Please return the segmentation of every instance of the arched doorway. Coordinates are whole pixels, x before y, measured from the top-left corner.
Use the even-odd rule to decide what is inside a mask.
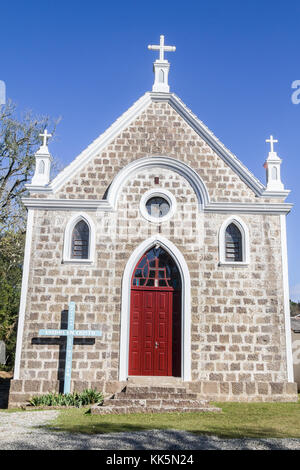
[[[150,376],[170,376],[181,377],[181,371],[181,278],[179,270],[171,255],[160,246],[149,249],[140,259],[133,270],[131,282],[130,324],[129,339],[129,375]]]

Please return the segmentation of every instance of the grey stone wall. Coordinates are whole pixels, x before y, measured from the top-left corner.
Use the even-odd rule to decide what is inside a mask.
[[[230,214],[200,213],[195,193],[187,181],[177,173],[165,169],[154,168],[141,171],[127,181],[120,192],[116,213],[86,212],[94,221],[96,228],[96,249],[95,262],[91,265],[63,264],[62,260],[65,226],[75,211],[36,210],[35,214],[20,379],[16,386],[20,393],[25,393],[24,381],[35,381],[38,392],[63,379],[64,343],[57,340],[38,339],[38,329],[43,328],[59,328],[69,301],[76,301],[76,329],[101,329],[104,336],[89,342],[75,341],[73,357],[73,385],[79,388],[84,384],[111,389],[110,384],[116,384],[118,379],[120,335],[121,287],[124,269],[132,251],[149,236],[159,233],[173,242],[185,257],[191,276],[192,315],[191,333],[192,381],[197,383],[281,383],[287,381],[282,280],[280,223],[278,215],[257,215],[243,214],[239,216],[248,227],[250,239],[250,262],[248,266],[219,266],[219,230],[223,222]],[[242,202],[256,202],[255,194],[240,179],[168,105],[155,103],[151,105],[138,119],[84,169],[77,174],[56,194],[56,198],[78,198],[101,199],[118,170],[134,159],[150,155],[165,155],[182,160],[198,172],[208,189],[211,201]],[[162,188],[172,192],[177,202],[177,211],[171,219],[158,225],[144,220],[139,209],[140,198],[146,190]],[[159,185],[155,184],[154,176],[159,176]]]

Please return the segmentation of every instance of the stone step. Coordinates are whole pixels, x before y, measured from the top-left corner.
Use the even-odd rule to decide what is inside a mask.
[[[183,384],[182,378],[166,376],[152,377],[154,376],[132,376],[127,379],[127,383],[130,385],[131,384],[139,385],[166,386],[174,386]]]
[[[114,394],[114,398],[116,399],[123,398],[127,397],[133,399],[153,399],[157,398],[182,399],[197,399],[198,395],[195,393],[179,393],[159,392],[161,393],[153,392],[148,391],[150,392],[137,393],[133,391],[125,391],[127,392],[122,392]]]
[[[184,407],[188,407],[192,408],[197,407],[207,406],[208,402],[206,401],[202,401],[185,399],[181,400],[173,399],[158,399],[160,398],[152,399],[129,399],[123,398],[125,399],[113,399],[105,401],[104,402],[103,406],[107,407],[108,406],[118,407],[128,406],[149,407],[158,409],[162,407],[173,407],[177,408],[181,406]]]
[[[176,406],[160,408],[149,407],[133,406],[105,406],[93,405],[91,408],[91,413],[94,414],[106,415],[107,414],[118,414],[141,413],[176,413],[180,413],[211,412],[215,413],[223,411],[219,408],[210,406],[188,407],[185,407],[178,405],[177,409]]]
[[[156,393],[183,393],[181,394],[187,393],[187,389],[184,387],[175,387],[167,386],[169,387],[149,386],[145,386],[127,385],[125,390],[127,391],[125,392],[144,393],[149,393],[147,392]]]

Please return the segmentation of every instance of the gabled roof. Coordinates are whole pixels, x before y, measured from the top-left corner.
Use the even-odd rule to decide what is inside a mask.
[[[258,196],[265,195],[266,188],[248,169],[234,154],[227,149],[204,123],[173,93],[161,93],[147,92],[137,101],[122,115],[102,134],[96,139],[80,154],[44,188],[27,185],[32,191],[55,192],[61,188],[65,182],[69,180],[74,175],[94,157],[100,153],[103,149],[125,129],[153,102],[167,102],[194,130],[224,161],[253,191]],[[286,196],[288,192],[275,193],[278,196]],[[275,194],[267,194],[271,196]]]

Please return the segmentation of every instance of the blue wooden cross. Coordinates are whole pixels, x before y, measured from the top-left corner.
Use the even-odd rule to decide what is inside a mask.
[[[67,329],[39,329],[39,335],[44,336],[67,336],[66,357],[65,365],[64,388],[64,393],[70,393],[71,383],[72,359],[73,346],[73,342],[74,336],[95,337],[102,336],[102,332],[98,330],[74,330],[75,314],[75,302],[69,302],[68,324]]]

